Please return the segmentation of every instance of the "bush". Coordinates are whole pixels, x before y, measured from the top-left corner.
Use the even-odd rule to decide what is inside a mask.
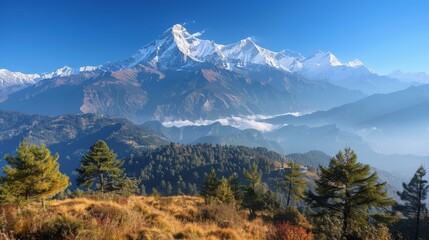
[[[306,217],[302,214],[294,207],[289,207],[287,208],[282,210],[276,213],[273,217],[274,222],[289,222],[290,224],[302,227],[307,230],[311,230],[312,229],[312,225],[307,221]]]
[[[306,229],[302,227],[294,225],[288,222],[279,222],[274,225],[274,229],[268,234],[267,239],[270,240],[312,240],[313,238],[313,234],[311,233],[307,233]]]
[[[60,240],[61,239],[72,239],[76,237],[79,231],[79,230],[83,229],[84,225],[82,222],[63,216],[59,216],[52,219],[42,225],[41,229],[37,230],[34,234],[34,239],[41,239],[39,240],[50,239],[54,240],[56,239]],[[22,237],[17,237],[20,238]]]
[[[236,211],[234,207],[230,205],[206,205],[201,208],[199,213],[197,214],[198,218],[204,221],[211,221],[216,224],[220,227],[225,228],[234,226],[234,224],[240,223],[244,217],[240,215],[240,213]]]
[[[120,224],[124,222],[127,218],[127,212],[124,210],[110,205],[104,204],[100,205],[92,204],[90,206],[86,208],[86,209],[91,216],[95,219],[98,225],[102,225],[107,226],[111,225],[112,223],[116,223]]]

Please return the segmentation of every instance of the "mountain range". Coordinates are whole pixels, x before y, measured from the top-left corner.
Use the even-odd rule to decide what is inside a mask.
[[[19,86],[33,83],[43,79],[76,75],[82,72],[99,70],[116,71],[123,69],[130,69],[142,63],[158,70],[185,69],[193,68],[196,63],[210,63],[220,68],[240,73],[252,70],[260,70],[267,67],[301,75],[312,80],[318,80],[330,82],[347,88],[361,90],[367,94],[390,92],[404,88],[408,81],[397,81],[405,78],[397,72],[384,76],[376,74],[357,59],[344,64],[334,55],[330,52],[318,51],[306,58],[300,53],[287,50],[276,52],[266,49],[258,45],[250,38],[243,39],[236,43],[224,45],[210,40],[199,39],[197,34],[190,34],[181,24],[176,24],[153,41],[146,45],[126,60],[109,63],[96,66],[87,66],[74,69],[66,66],[50,73],[36,74],[25,74],[2,69],[0,73],[0,88],[11,86]]]
[[[389,92],[405,88],[410,85],[390,77],[377,75],[357,60],[342,64],[332,53],[319,51],[307,58],[298,53],[286,50],[275,52],[261,47],[249,38],[227,45],[218,44],[213,41],[199,39],[196,34],[190,34],[182,25],[176,24],[127,59],[95,66],[75,68],[64,67],[51,73],[39,74],[24,74],[1,70],[0,75],[1,109],[37,114],[58,115],[62,114],[95,113],[125,117],[135,122],[143,122],[149,120],[180,119],[213,119],[224,116],[261,114],[274,115],[290,112],[310,112],[327,109],[364,98],[365,94],[376,92]]]

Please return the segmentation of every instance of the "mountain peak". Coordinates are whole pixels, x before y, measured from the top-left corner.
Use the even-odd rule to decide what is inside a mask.
[[[344,65],[336,58],[335,54],[334,56],[331,52],[325,52],[318,50],[312,55],[303,61],[319,66],[325,65],[334,66],[339,66]]]
[[[256,44],[254,42],[251,38],[252,37],[248,37],[246,38],[241,40],[240,42],[244,44],[250,44],[248,43],[252,44]]]
[[[183,25],[179,24],[174,24],[171,29],[175,31],[186,31],[186,29]]]

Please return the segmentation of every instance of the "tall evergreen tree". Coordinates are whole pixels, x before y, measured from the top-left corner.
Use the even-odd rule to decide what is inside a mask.
[[[249,209],[250,213],[250,217],[252,218],[256,216],[256,212],[264,209],[266,205],[265,202],[265,191],[264,187],[261,182],[262,175],[259,173],[257,163],[253,162],[250,170],[244,173],[245,178],[248,180],[249,184],[244,187],[244,194],[242,204],[243,207]]]
[[[400,198],[405,204],[398,204],[397,209],[401,211],[407,218],[415,219],[416,222],[415,227],[415,239],[417,240],[419,237],[419,232],[421,217],[422,213],[427,211],[425,200],[426,200],[428,195],[429,189],[428,181],[423,179],[426,174],[426,171],[423,166],[420,166],[409,183],[407,184],[403,183],[404,190],[401,192],[398,191],[397,193]]]
[[[116,159],[117,155],[111,150],[109,148],[105,141],[99,140],[90,148],[89,153],[83,156],[80,166],[77,170],[79,174],[77,181],[78,185],[90,188],[95,184],[93,183],[98,183],[97,190],[103,192],[107,189],[112,190],[121,188],[119,186],[125,178],[124,174],[124,170],[121,168],[124,162]]]
[[[212,168],[210,172],[205,179],[202,186],[200,194],[203,196],[206,202],[206,203],[210,203],[212,201],[216,194],[216,191],[218,187],[220,182],[216,175],[216,173],[215,169]]]
[[[240,188],[240,181],[239,176],[238,174],[234,172],[228,179],[228,182],[231,189],[234,195],[234,198],[237,203],[240,203],[243,197],[243,194]]]
[[[286,194],[286,206],[289,206],[292,198],[293,201],[297,201],[304,198],[304,192],[307,180],[306,182],[304,173],[300,171],[300,166],[295,163],[289,163],[290,168],[284,170],[282,180],[276,185],[282,192]]]
[[[313,207],[318,208],[318,212],[322,215],[327,214],[334,215],[341,219],[342,227],[342,236],[348,239],[351,238],[353,227],[362,227],[368,224],[371,219],[374,220],[388,219],[388,216],[383,212],[394,203],[394,200],[388,197],[387,193],[384,189],[386,183],[378,183],[378,176],[376,172],[372,173],[370,166],[357,162],[357,156],[350,148],[346,148],[344,152],[340,151],[334,158],[332,158],[328,167],[320,167],[319,179],[316,180],[315,193],[311,191],[307,193],[307,201]],[[358,224],[352,227],[352,223]]]
[[[227,179],[224,177],[222,177],[217,188],[215,192],[215,202],[223,204],[233,204],[235,203],[234,194],[231,189]]]
[[[45,207],[45,199],[50,198],[63,191],[69,186],[69,177],[59,171],[59,165],[58,161],[59,155],[52,156],[49,150],[45,145],[38,146],[34,145],[29,145],[27,141],[23,141],[19,146],[17,150],[17,156],[5,156],[8,165],[3,168],[5,175],[2,180],[2,193],[6,200],[20,203],[24,201],[41,200],[43,208]]]

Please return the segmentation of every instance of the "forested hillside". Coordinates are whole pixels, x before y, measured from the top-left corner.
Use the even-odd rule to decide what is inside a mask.
[[[128,160],[125,166],[129,174],[141,180],[142,185],[147,193],[151,193],[155,187],[162,195],[183,194],[197,194],[207,173],[213,168],[219,177],[223,176],[228,177],[235,173],[239,175],[241,181],[244,181],[243,173],[250,168],[252,163],[256,163],[263,176],[264,181],[274,187],[274,180],[280,177],[280,170],[282,166],[287,160],[284,156],[264,148],[251,148],[240,146],[228,146],[205,144],[189,145],[173,144],[173,143],[146,152],[139,156],[135,156]]]

